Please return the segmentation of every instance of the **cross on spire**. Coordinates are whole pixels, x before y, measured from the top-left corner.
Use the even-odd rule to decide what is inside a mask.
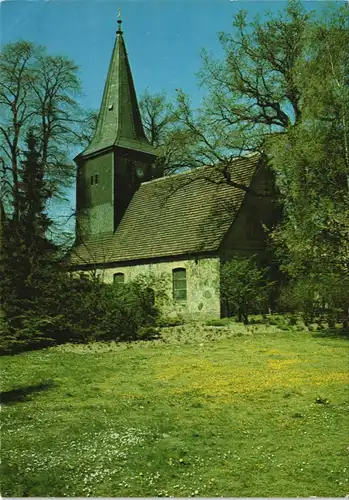
[[[117,18],[118,28],[117,35],[110,63],[101,106],[94,136],[88,147],[81,154],[82,158],[91,154],[95,154],[107,148],[115,148],[117,147],[155,156],[154,148],[150,144],[145,135],[143,127],[131,71],[121,27],[121,13],[119,8]]]
[[[121,10],[122,9],[118,8],[118,12],[117,17],[118,28],[117,33],[122,34],[121,26],[122,22],[121,17]]]

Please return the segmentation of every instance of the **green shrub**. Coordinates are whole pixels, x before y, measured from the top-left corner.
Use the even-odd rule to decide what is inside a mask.
[[[141,284],[132,282],[119,287],[104,285],[103,288],[102,300],[104,313],[98,325],[96,336],[97,340],[138,340],[141,327],[154,327],[159,314],[154,302],[154,295],[152,289],[146,287]]]
[[[214,318],[205,322],[205,325],[208,326],[214,326],[221,327],[228,326],[231,324],[231,320],[230,318],[226,318],[214,319]]]
[[[283,331],[292,331],[292,327],[290,327],[284,324],[280,324],[282,325],[278,325],[278,328]]]
[[[174,316],[170,316],[166,317],[160,316],[156,324],[160,327],[171,327],[180,326],[184,324],[184,320],[182,316],[178,315]]]
[[[48,316],[36,316],[31,310],[19,317],[13,318],[15,322],[22,325],[20,329],[15,328],[11,326],[11,322],[6,324],[6,328],[2,332],[0,343],[0,354],[12,354],[27,350],[44,348],[54,345],[56,341],[57,332],[61,329],[62,321],[62,317],[58,316],[54,317]]]
[[[269,324],[269,321],[266,314],[253,314],[249,321],[251,325],[252,324]]]
[[[104,284],[82,275],[78,278],[61,274],[43,297],[38,297],[31,302],[31,309],[26,309],[21,316],[14,316],[3,322],[6,326],[6,331],[0,343],[0,352],[5,353],[12,353],[66,342],[83,343],[94,341],[128,341],[151,335],[149,330],[147,334],[140,328],[154,327],[158,316],[158,311],[154,304],[154,297],[151,289],[136,283],[131,283],[118,287]]]
[[[323,275],[300,276],[294,279],[280,292],[279,305],[283,310],[298,312],[303,319],[306,325],[316,323],[327,322],[329,327],[334,327],[336,323],[342,321],[344,326],[348,324],[348,311],[349,281],[347,277],[337,275],[334,273],[327,273]]]
[[[262,268],[258,265],[254,256],[247,258],[236,257],[232,260],[225,262],[221,267],[221,299],[226,315],[236,314],[239,321],[243,321],[248,324],[248,315],[251,314],[261,313],[267,309],[268,296],[270,288],[273,283],[267,281],[267,268]]]
[[[293,326],[297,324],[297,317],[294,315],[292,315],[288,317],[288,319],[289,325]]]
[[[291,282],[288,286],[283,288],[281,291],[279,302],[280,307],[285,310],[290,311],[300,312],[302,315],[306,324],[312,323],[317,315],[321,308],[321,298],[317,292],[316,284],[310,280],[298,280]]]
[[[138,340],[152,340],[160,338],[160,329],[153,326],[144,326],[146,327],[142,327],[138,330],[137,339]]]
[[[107,285],[94,280],[89,280],[80,277],[73,285],[72,289],[68,289],[68,296],[73,292],[75,296],[75,307],[70,306],[69,313],[66,318],[67,326],[71,331],[72,339],[81,342],[85,342],[93,340],[99,340],[103,341],[112,340],[118,341],[137,340],[139,328],[146,326],[154,326],[158,315],[158,311],[154,304],[154,299],[151,289],[136,283],[131,283],[116,287],[112,285]]]
[[[275,314],[275,315],[270,316],[269,323],[276,326],[288,326],[288,323],[287,318],[283,315],[279,314]]]

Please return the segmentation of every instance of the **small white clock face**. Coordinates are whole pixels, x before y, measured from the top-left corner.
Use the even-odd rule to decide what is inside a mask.
[[[136,173],[139,178],[143,177],[144,173],[144,171],[142,167],[138,166],[136,169]]]

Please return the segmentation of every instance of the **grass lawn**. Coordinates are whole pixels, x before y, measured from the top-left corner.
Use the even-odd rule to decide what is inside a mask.
[[[65,346],[2,358],[2,422],[3,496],[106,496],[111,497],[150,496],[309,497],[342,497],[349,493],[348,466],[349,449],[348,356],[348,340],[344,338],[326,338],[303,332],[286,332],[264,327],[249,334],[232,335],[225,329],[204,327],[203,340],[198,342],[183,328],[171,329],[164,341],[86,346]]]

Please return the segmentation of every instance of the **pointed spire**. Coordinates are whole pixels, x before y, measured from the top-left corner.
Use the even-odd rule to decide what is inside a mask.
[[[128,149],[155,155],[154,149],[150,144],[145,135],[143,128],[136,94],[129,62],[123,37],[121,14],[119,9],[117,22],[118,26],[116,39],[110,63],[95,134],[89,146],[79,155],[84,157],[113,146],[117,146]]]

